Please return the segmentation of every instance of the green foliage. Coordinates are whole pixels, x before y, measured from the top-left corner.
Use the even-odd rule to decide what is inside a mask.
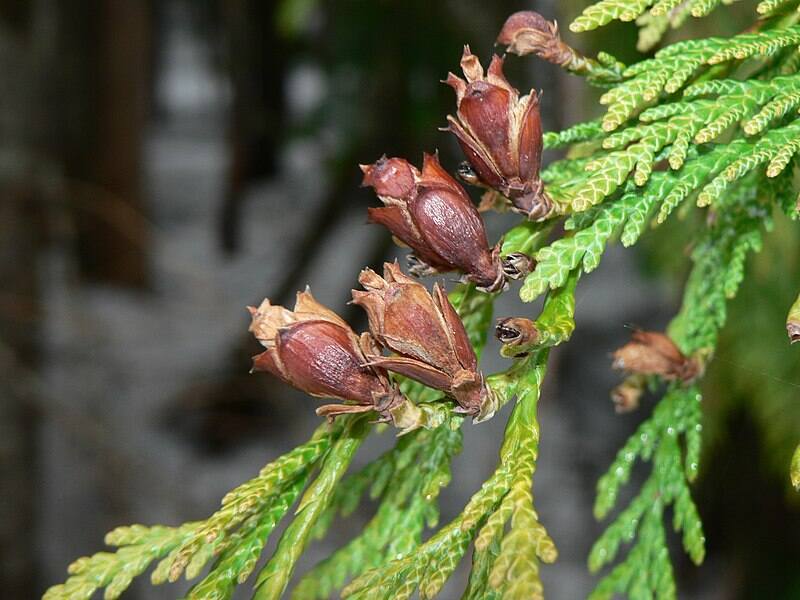
[[[789,117],[800,105],[797,75],[781,75],[781,69],[764,69],[762,78],[740,79],[711,79],[710,65],[743,60],[758,54],[762,64],[788,46],[800,42],[800,27],[792,26],[724,39],[692,40],[671,45],[651,58],[624,70],[623,81],[604,94],[601,101],[609,106],[603,119],[574,126],[564,132],[545,136],[546,147],[553,148],[572,143],[584,144],[577,157],[554,162],[543,173],[543,178],[564,212],[573,213],[564,227],[573,233],[537,251],[538,268],[525,280],[520,297],[529,302],[546,290],[562,286],[571,270],[593,271],[599,264],[607,242],[618,236],[626,247],[637,242],[652,214],[657,214],[656,223],[662,223],[684,200],[694,196],[699,207],[713,204],[738,180],[761,168],[768,179],[779,177],[792,163],[798,148],[798,122]],[[674,94],[685,87],[681,98],[654,104],[663,94]],[[780,207],[794,215],[794,203],[782,194]],[[599,3],[603,11],[615,3]]]
[[[783,324],[787,316],[787,307],[797,295],[797,280],[800,276],[800,242],[794,231],[796,224],[776,213],[774,230],[763,236],[764,249],[748,261],[748,276],[734,300],[728,303],[726,325],[720,332],[718,347],[719,361],[712,362],[704,379],[704,396],[716,400],[705,407],[706,425],[704,437],[711,447],[729,437],[720,429],[736,414],[746,414],[758,430],[762,456],[767,460],[763,465],[777,480],[784,479],[792,454],[797,444],[800,425],[800,407],[797,402],[797,370],[796,347],[789,345]],[[774,197],[772,190],[763,189],[758,192],[764,200]]]
[[[421,542],[421,535],[425,527],[434,527],[438,519],[436,500],[440,489],[450,482],[450,461],[461,449],[460,418],[431,431],[418,430],[402,438],[396,447],[355,475],[353,482],[344,482],[339,493],[342,497],[334,501],[329,508],[329,522],[339,510],[344,516],[353,511],[360,495],[368,486],[372,500],[382,499],[373,518],[355,538],[304,575],[291,596],[295,600],[328,599],[334,591],[341,589],[347,580],[386,563],[392,558],[410,554]]]
[[[599,583],[591,598],[610,598],[616,593],[638,597],[651,593],[663,598],[674,598],[676,588],[666,546],[662,514],[667,506],[673,505],[675,531],[683,532],[683,547],[697,565],[702,562],[705,552],[702,527],[698,513],[689,493],[688,483],[698,474],[701,423],[700,394],[696,388],[682,389],[674,388],[661,400],[650,418],[643,422],[620,451],[608,471],[599,481],[594,511],[597,518],[605,518],[615,505],[620,487],[628,481],[631,470],[637,458],[654,463],[651,474],[636,497],[619,514],[595,543],[589,557],[589,567],[593,572],[614,561],[622,543],[634,540],[632,548],[624,560]],[[686,448],[684,459],[679,442],[679,436],[684,436]]]
[[[787,47],[796,46],[800,38],[800,26],[790,27],[743,34],[729,38],[709,38],[705,40],[689,40],[671,45],[658,52],[653,58],[641,61],[623,71],[623,82],[602,96],[601,103],[609,107],[603,119],[603,129],[607,131],[614,130],[659,98],[676,92],[701,75],[709,76],[709,69],[725,67],[729,69],[733,67],[733,63],[754,57],[763,60],[773,57]],[[733,86],[732,93],[739,86]]]
[[[626,21],[632,21],[645,15],[646,11],[650,9],[648,15],[652,18],[659,18],[668,17],[670,13],[689,14],[695,17],[704,17],[721,4],[731,4],[737,0],[601,0],[584,9],[583,13],[572,22],[570,29],[575,32],[582,32],[592,30],[607,24],[615,20]],[[758,11],[765,15],[770,10],[762,10],[760,6]],[[761,4],[775,4],[775,2],[764,2]]]
[[[141,574],[157,559],[162,559],[150,577],[154,584],[176,581],[184,571],[190,579],[198,576],[208,561],[217,554],[219,558],[208,576],[196,589],[204,594],[190,593],[190,597],[229,598],[235,582],[246,579],[253,568],[267,537],[300,493],[314,465],[327,456],[332,445],[342,435],[345,425],[343,421],[332,428],[322,426],[311,440],[264,467],[258,476],[228,493],[223,500],[221,508],[205,521],[184,524],[178,528],[133,526],[115,529],[105,538],[108,545],[119,547],[116,553],[102,553],[80,559],[68,568],[71,576],[66,583],[49,589],[45,596],[48,600],[88,598],[99,588],[106,588],[105,599],[117,598],[130,584],[133,578]]]
[[[797,6],[798,2],[797,0],[762,0],[758,5],[756,9],[760,15],[771,16],[783,11],[791,10]]]
[[[652,389],[665,388],[664,395],[622,448],[597,486],[595,517],[611,521],[590,552],[589,569],[606,570],[591,598],[675,598],[677,594],[664,520],[668,513],[690,559],[698,565],[706,554],[703,528],[689,489],[700,470],[703,422],[700,382],[718,347],[731,301],[739,291],[752,253],[760,250],[777,214],[783,222],[798,218],[795,170],[800,142],[800,30],[797,0],[765,0],[756,7],[763,19],[742,35],[680,41],[627,68],[606,54],[585,61],[587,81],[607,87],[600,102],[608,107],[603,117],[543,136],[546,149],[570,147],[567,156],[553,162],[540,174],[557,209],[553,218],[543,223],[522,223],[505,233],[501,254],[521,252],[534,256],[537,265],[520,286],[520,296],[526,303],[547,294],[535,324],[540,338],[507,370],[487,378],[500,403],[514,402],[495,470],[454,519],[438,529],[438,493],[450,480],[450,462],[462,447],[461,418],[441,393],[398,377],[403,392],[414,401],[422,429],[401,432],[395,446],[356,473],[346,475],[351,461],[370,429],[365,417],[347,417],[320,428],[311,440],[266,466],[258,476],[229,493],[213,516],[175,528],[134,526],[110,532],[106,542],[118,550],[76,560],[65,583],[49,589],[45,599],[87,598],[103,587],[107,598],[117,598],[133,579],[158,561],[151,577],[154,583],[199,578],[187,598],[227,599],[254,571],[270,535],[294,505],[287,528],[256,578],[255,598],[277,600],[287,589],[300,556],[310,543],[325,536],[333,520],[350,515],[367,495],[377,505],[373,518],[352,539],[301,577],[291,596],[296,600],[326,599],[338,591],[350,599],[435,597],[473,544],[472,567],[464,600],[543,598],[539,566],[555,560],[558,552],[534,509],[532,488],[539,443],[537,406],[550,348],[569,341],[575,327],[575,292],[582,274],[596,270],[609,243],[634,246],[649,228],[677,218],[688,231],[690,268],[680,310],[667,331],[683,353],[702,366],[697,382],[650,381]],[[571,27],[575,32],[593,29],[615,20],[640,22],[640,45],[654,45],[669,27],[709,13],[725,0],[603,0],[587,8]],[[462,284],[449,295],[479,355],[492,324],[494,297]],[[626,506],[618,506],[619,496],[637,462],[650,464],[650,474]],[[791,482],[800,489],[800,447],[791,460]],[[765,402],[761,417],[766,422],[788,412]],[[774,437],[797,439],[788,418]],[[775,300],[785,316],[786,293]],[[745,345],[753,334],[750,330],[736,338]],[[763,311],[746,319],[751,329]],[[800,319],[797,301],[789,317]]]
[[[631,216],[640,206],[637,195],[630,193],[616,202],[605,205],[593,215],[591,223],[568,237],[564,237],[538,251],[536,255],[537,267],[534,272],[527,277],[520,291],[520,297],[525,301],[532,301],[548,289],[555,289],[564,285],[572,272],[578,269],[588,273],[598,266],[607,242],[622,227],[626,225]],[[575,221],[567,222],[566,229],[575,227]]]
[[[637,49],[641,52],[647,52],[657,46],[669,29],[678,29],[691,14],[691,4],[679,1],[675,7],[660,9],[664,4],[660,3],[655,6],[651,10],[640,15],[636,20],[639,30]]]
[[[318,476],[305,492],[295,512],[295,518],[283,534],[273,555],[258,575],[254,597],[260,600],[277,599],[281,597],[287,586],[297,561],[304,550],[318,519],[327,508],[336,490],[336,485],[347,469],[354,455],[369,430],[362,419],[351,419],[344,433],[333,445],[321,468]]]
[[[547,358],[547,349],[520,362],[505,375],[495,379],[494,383],[507,399],[516,394],[518,398],[507,426],[497,470],[471,499],[459,516],[410,553],[360,576],[344,589],[343,597],[356,599],[374,597],[406,599],[419,589],[420,598],[431,598],[438,593],[465,553],[470,542],[476,537],[474,562],[483,568],[474,570],[469,593],[475,597],[476,590],[495,590],[502,596],[529,598],[541,597],[541,583],[538,576],[538,561],[552,562],[556,556],[555,547],[533,511],[531,488],[538,446],[538,425],[536,421],[536,407]],[[494,541],[497,555],[491,556],[486,549]],[[504,537],[503,530],[510,518],[510,529]]]
[[[538,561],[551,562],[558,556],[554,544],[539,521],[534,509],[531,490],[538,448],[538,424],[536,420],[536,408],[549,350],[544,349],[516,362],[509,371],[493,376],[489,382],[505,402],[516,396],[517,400],[508,423],[497,469],[465,507],[460,516],[442,528],[426,542],[397,558],[361,574],[344,589],[342,596],[355,599],[378,597],[406,599],[418,590],[421,598],[431,598],[437,594],[464,555],[471,540],[475,543],[471,581],[465,597],[482,598],[496,594],[500,597],[541,598],[542,588],[538,573]],[[551,294],[537,322],[553,331],[559,330],[565,321],[571,321],[574,310],[574,284],[567,292]],[[539,236],[539,227],[526,226],[532,236]]]
[[[427,427],[402,436],[394,448],[352,476],[341,479],[368,429],[363,418],[346,417],[319,428],[312,439],[266,466],[258,476],[225,495],[220,509],[206,520],[184,524],[178,528],[134,526],[116,529],[107,536],[107,544],[120,548],[114,553],[104,552],[80,559],[70,566],[68,581],[47,591],[47,600],[89,598],[99,588],[106,588],[105,598],[116,598],[156,560],[161,559],[151,577],[154,584],[177,580],[184,571],[188,580],[198,577],[213,558],[205,577],[192,587],[186,598],[230,599],[235,587],[250,577],[271,532],[302,493],[294,519],[282,536],[274,553],[257,577],[255,598],[279,598],[286,588],[299,556],[311,540],[323,537],[334,518],[352,513],[367,490],[372,498],[382,500],[374,518],[358,536],[307,574],[294,592],[294,598],[326,598],[350,578],[405,554],[411,557],[421,543],[424,527],[434,527],[438,519],[436,500],[439,490],[450,482],[450,460],[461,449],[461,416],[453,415],[449,404],[441,402],[441,393],[405,380],[402,389],[419,402],[418,406],[428,416]],[[449,297],[461,316],[478,355],[485,343],[492,316],[492,296],[477,292],[473,286],[461,285]],[[534,247],[544,242],[543,228],[525,225],[508,235],[508,252]],[[523,368],[497,375],[492,381],[507,402],[513,394],[512,386]],[[506,494],[509,484],[495,481],[494,494]],[[524,454],[532,478],[531,453]],[[440,577],[450,574],[446,569],[438,571]]]
[[[735,296],[743,279],[748,251],[761,249],[763,231],[771,229],[774,208],[797,218],[794,170],[800,124],[796,50],[800,29],[789,22],[738,36],[679,42],[622,71],[622,81],[606,92],[600,101],[609,107],[603,117],[545,137],[547,148],[577,144],[567,158],[553,162],[542,175],[566,218],[564,236],[537,250],[537,269],[526,278],[519,295],[528,302],[548,290],[561,287],[572,274],[595,270],[608,243],[618,239],[627,247],[637,242],[648,223],[659,225],[678,210],[685,217],[691,207],[683,203],[691,198],[698,207],[711,207],[703,226],[693,234],[692,271],[687,281],[682,308],[668,331],[683,351],[705,364],[712,356],[727,315],[727,302]],[[652,472],[637,495],[614,519],[592,549],[588,564],[594,572],[615,562],[623,542],[632,544],[629,553],[600,581],[592,598],[610,598],[615,596],[674,598],[677,594],[663,526],[664,509],[672,505],[675,530],[682,532],[685,550],[696,564],[702,561],[705,552],[702,526],[688,489],[698,472],[702,429],[699,390],[673,386],[618,454],[608,472],[599,480],[595,515],[602,520],[614,509],[620,487],[627,482],[636,459],[652,463]],[[576,28],[590,29],[614,19],[633,20],[653,4],[652,12],[689,8],[706,10],[716,3],[634,3],[600,2],[584,12]],[[793,476],[796,482],[799,458],[795,458]]]
[[[615,505],[619,489],[628,481],[633,464],[637,458],[653,462],[652,472],[639,493],[617,517],[593,546],[589,559],[590,570],[595,571],[615,560],[621,542],[633,540],[633,546],[626,558],[601,580],[592,598],[611,598],[616,592],[635,597],[655,595],[661,598],[676,598],[676,589],[663,531],[663,510],[672,503],[674,530],[683,532],[683,547],[696,564],[702,562],[705,553],[702,526],[688,486],[698,474],[701,443],[701,396],[697,388],[673,387],[657,405],[651,417],[643,422],[618,454],[607,473],[599,480],[595,512],[598,519],[605,518]],[[709,226],[704,237],[693,253],[694,267],[687,283],[682,310],[670,327],[670,333],[684,351],[706,361],[715,346],[718,332],[725,322],[727,300],[735,294],[743,275],[744,253],[760,246],[760,226],[765,216],[746,211],[750,194],[730,199],[715,223]],[[680,447],[680,435],[684,440],[683,454]]]
[[[115,553],[102,552],[89,557],[83,557],[75,561],[68,567],[69,579],[63,584],[52,587],[43,595],[43,600],[75,600],[91,598],[97,589],[105,588],[104,599],[111,600],[118,598],[130,584],[133,578],[144,572],[152,562],[166,555],[179,546],[197,530],[198,523],[187,523],[177,528],[159,526],[149,527],[138,525],[118,528],[108,533],[105,540],[107,545],[119,548]]]

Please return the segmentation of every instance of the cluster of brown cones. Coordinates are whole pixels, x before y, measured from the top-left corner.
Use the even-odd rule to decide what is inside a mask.
[[[254,371],[269,371],[289,384],[314,396],[337,399],[343,403],[324,405],[316,411],[326,416],[374,411],[384,420],[394,421],[407,400],[388,376],[389,370],[444,392],[456,402],[459,411],[480,419],[491,417],[496,401],[477,365],[477,358],[460,319],[439,284],[430,293],[421,283],[403,273],[397,264],[386,263],[382,276],[366,268],[358,278],[364,290],[353,290],[353,301],[367,312],[370,331],[359,336],[337,314],[315,301],[309,291],[298,293],[294,311],[264,301],[258,308],[251,307],[251,331],[266,350],[254,358]],[[387,226],[398,243],[412,248],[408,271],[414,276],[459,271],[463,280],[490,294],[507,288],[508,281],[526,275],[533,267],[533,260],[519,252],[501,257],[501,243],[490,247],[482,218],[462,185],[443,168],[436,155],[425,154],[421,171],[404,159],[383,157],[371,165],[362,165],[364,185],[372,187],[384,206],[369,209],[369,221]],[[533,91],[522,97],[503,75],[503,59],[495,55],[486,73],[467,46],[460,61],[465,80],[451,73],[445,82],[456,91],[457,110],[447,127],[457,138],[467,160],[459,170],[463,180],[489,190],[483,205],[507,206],[533,220],[546,219],[554,208],[539,177],[542,149],[539,95]],[[500,37],[508,36],[507,25]]]
[[[441,391],[454,400],[458,411],[480,420],[491,417],[498,403],[478,366],[477,359],[461,320],[439,284],[430,293],[421,283],[403,273],[397,263],[386,263],[382,276],[367,268],[358,277],[364,290],[353,290],[353,302],[367,311],[369,331],[358,335],[336,313],[318,303],[307,290],[298,294],[294,311],[264,301],[258,308],[250,308],[252,319],[250,330],[266,350],[254,358],[254,371],[267,371],[312,396],[337,399],[342,402],[321,406],[316,413],[332,418],[339,414],[376,412],[380,419],[408,429],[408,401],[388,376],[390,371]],[[381,158],[373,164],[362,165],[363,185],[372,187],[384,206],[369,209],[369,221],[387,227],[398,243],[410,248],[409,272],[415,276],[456,271],[462,273],[462,280],[489,294],[500,291],[535,268],[532,258],[518,252],[502,256],[500,242],[490,247],[482,218],[462,185],[443,168],[436,155],[425,154],[421,170],[402,158]],[[494,55],[486,72],[467,45],[460,60],[464,78],[450,73],[445,81],[456,92],[457,115],[448,117],[447,131],[454,133],[466,159],[457,171],[462,181],[486,189],[480,208],[507,208],[537,222],[553,216],[554,204],[545,192],[540,173],[543,146],[538,94],[533,90],[522,97],[503,75],[503,58]],[[632,342],[615,354],[615,365],[639,376],[653,375],[686,381],[697,375],[696,366],[664,335],[637,331]],[[573,59],[574,51],[560,40],[556,25],[529,10],[510,16],[497,40],[518,55],[533,53],[550,62],[565,64]],[[536,325],[528,319],[500,319],[496,334],[507,347],[536,343]],[[630,383],[623,391],[630,405],[635,391]]]
[[[407,428],[408,423],[397,423],[398,415],[406,414],[402,404],[408,401],[386,375],[388,370],[444,392],[457,403],[457,411],[479,418],[490,418],[496,402],[478,367],[477,359],[462,322],[441,287],[434,285],[432,295],[419,281],[402,273],[397,263],[385,263],[383,276],[365,268],[358,278],[364,290],[352,290],[353,302],[366,310],[370,331],[359,336],[334,312],[315,301],[309,291],[298,293],[294,311],[272,305],[266,299],[259,308],[251,308],[252,320],[250,330],[266,349],[254,358],[254,370],[271,372],[287,383],[313,396],[339,399],[348,404],[332,404],[319,407],[317,413],[331,418],[341,414],[375,411],[382,419]],[[392,356],[383,356],[382,348],[392,352]]]

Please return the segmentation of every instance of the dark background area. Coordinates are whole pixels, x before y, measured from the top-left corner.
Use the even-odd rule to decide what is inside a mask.
[[[291,303],[295,291],[310,283],[317,297],[360,328],[364,316],[346,304],[358,270],[404,254],[381,228],[365,225],[365,208],[377,201],[360,183],[358,165],[386,153],[419,162],[423,151],[439,150],[444,165],[452,171],[461,159],[452,139],[437,129],[455,108],[452,91],[438,82],[457,67],[464,42],[485,61],[506,15],[530,7],[566,25],[585,1],[368,0],[0,0],[0,503],[0,587],[3,599],[34,598],[65,577],[68,563],[100,549],[105,531],[132,522],[176,524],[211,514],[224,492],[252,476],[265,463],[307,438],[318,423],[313,401],[265,375],[248,376],[249,356],[259,349],[248,335],[246,306],[264,298]],[[786,475],[791,443],[799,437],[797,353],[790,351],[777,323],[778,337],[763,336],[743,350],[736,334],[723,344],[707,393],[708,446],[697,494],[709,541],[708,561],[697,571],[674,545],[680,588],[686,598],[800,598],[800,518]],[[550,600],[583,598],[596,581],[584,567],[588,550],[602,528],[590,515],[596,481],[655,400],[631,415],[616,416],[607,393],[619,378],[609,369],[609,354],[627,338],[626,323],[662,329],[676,310],[685,264],[679,260],[686,235],[675,227],[663,229],[638,252],[611,247],[598,271],[580,282],[577,309],[578,329],[572,341],[554,354],[541,406],[542,440],[535,490],[538,512],[560,549],[559,562],[541,570]],[[509,58],[506,72],[519,89],[542,88],[544,128],[553,130],[597,114],[596,95],[580,81],[536,60]],[[483,426],[466,425],[464,453],[455,460],[453,484],[443,493],[443,520],[455,515],[494,467],[507,410]],[[734,329],[769,295],[777,320],[790,301],[774,277],[763,276],[747,286],[731,312]],[[635,26],[627,23],[571,39],[583,51],[609,50],[623,60],[634,60]],[[309,566],[343,542],[369,514],[369,505],[310,549],[300,568]],[[753,11],[693,23],[694,32],[732,33],[745,27]],[[175,598],[188,584],[152,588],[144,576],[125,596],[129,598]],[[358,458],[363,463],[392,441],[390,432],[370,439]],[[497,315],[532,314],[509,293],[497,305]],[[493,240],[516,220],[508,215],[486,216]],[[440,597],[458,599],[467,571],[464,564]],[[483,359],[487,373],[505,368],[492,344]]]

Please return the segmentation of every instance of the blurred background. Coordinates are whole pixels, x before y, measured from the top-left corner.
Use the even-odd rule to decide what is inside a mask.
[[[360,186],[358,165],[386,153],[419,162],[423,151],[439,150],[445,167],[453,170],[461,159],[453,140],[437,130],[455,107],[452,91],[438,82],[458,66],[462,43],[488,61],[496,34],[509,13],[530,7],[565,24],[588,2],[494,0],[0,0],[0,511],[0,588],[10,600],[33,598],[64,578],[68,562],[101,549],[104,532],[134,522],[176,524],[210,515],[225,492],[253,475],[263,464],[307,438],[318,423],[311,400],[264,374],[248,376],[249,357],[260,349],[247,333],[246,304],[287,302],[309,282],[317,298],[343,314],[357,329],[366,325],[362,314],[346,304],[360,268],[402,255],[382,228],[365,225],[365,208],[377,200]],[[710,548],[703,568],[692,568],[673,539],[682,598],[800,598],[800,503],[787,484],[788,457],[800,434],[798,351],[789,349],[782,323],[800,277],[798,236],[781,220],[730,312],[730,322],[706,385],[706,452],[696,493]],[[598,270],[580,283],[574,340],[554,354],[541,406],[542,442],[535,487],[538,512],[561,550],[558,562],[541,570],[550,600],[583,598],[596,581],[584,566],[590,545],[603,528],[591,515],[595,482],[656,399],[630,415],[616,416],[607,394],[617,381],[608,355],[629,336],[625,324],[662,329],[678,308],[689,226],[679,223],[656,230],[636,252],[612,247]],[[510,57],[506,73],[520,89],[542,88],[545,128],[556,129],[599,114],[596,91],[539,61]],[[465,425],[465,450],[455,461],[453,483],[442,495],[443,521],[455,515],[494,467],[507,410],[484,426]],[[636,60],[636,27],[627,23],[569,39],[588,54],[604,48],[624,61]],[[678,35],[731,34],[748,26],[754,3],[742,2],[742,10],[721,9]],[[300,567],[307,568],[345,541],[369,516],[369,504],[306,555]],[[179,598],[187,583],[153,589],[144,577],[126,598]],[[372,438],[359,455],[362,464],[393,442],[390,433]],[[498,303],[497,315],[531,314],[510,292]],[[486,216],[494,240],[516,220],[506,215]],[[455,600],[465,585],[466,563],[440,597]],[[493,344],[484,356],[486,372],[505,368]]]

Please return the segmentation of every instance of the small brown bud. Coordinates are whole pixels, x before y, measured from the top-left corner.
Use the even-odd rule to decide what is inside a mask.
[[[633,374],[656,375],[664,379],[688,382],[696,378],[700,371],[700,367],[696,360],[686,357],[669,337],[659,332],[637,330],[633,332],[631,341],[614,353],[613,368]]]
[[[539,107],[539,95],[533,91],[521,98],[518,91],[507,81],[503,73],[503,60],[495,54],[486,74],[479,62],[466,46],[462,57],[461,65],[466,81],[450,72],[446,82],[455,90],[457,98],[457,117],[448,116],[449,129],[456,137],[472,169],[467,178],[498,191],[510,200],[513,210],[525,214],[530,220],[545,219],[552,211],[552,202],[544,192],[543,184],[539,176],[542,152],[542,134]]]
[[[529,54],[534,54],[547,61],[567,68],[575,59],[577,53],[560,39],[557,23],[546,20],[542,15],[533,11],[522,11],[513,14],[506,20],[497,39],[498,44],[506,46],[508,52],[522,56]]]
[[[799,295],[790,308],[786,320],[786,330],[791,343],[793,344],[800,341],[800,297]]]
[[[425,154],[421,173],[404,159],[383,157],[373,164],[360,166],[364,173],[364,184],[373,187],[385,206],[369,209],[369,221],[386,226],[399,241],[413,250],[414,254],[409,261],[411,273],[417,276],[456,270],[463,272],[466,280],[474,283],[484,291],[494,292],[504,288],[506,281],[499,255],[499,247],[489,248],[483,223],[477,210],[460,184],[442,168],[436,156]]]
[[[788,322],[786,328],[787,326],[787,333],[790,339],[790,343],[793,344],[800,341],[800,323],[796,322]]]
[[[396,263],[385,263],[383,278],[369,268],[362,271],[359,281],[366,291],[353,290],[353,302],[364,308],[367,313],[371,330],[377,342],[398,355],[390,357],[372,356],[369,364],[395,372],[442,391],[453,397],[463,412],[475,416],[489,417],[496,402],[481,373],[478,369],[477,358],[461,321],[441,288],[435,284],[433,296],[419,282],[403,274]]]
[[[800,341],[800,321],[789,319],[786,324],[787,333],[791,344],[793,344]]]
[[[532,320],[525,318],[513,317],[500,319],[496,322],[495,333],[496,337],[503,345],[501,352],[504,356],[518,356],[526,354],[538,341],[539,337],[539,332],[535,324]]]
[[[640,399],[643,394],[646,381],[645,377],[641,375],[634,375],[627,378],[620,384],[611,391],[611,397],[615,407],[615,411],[620,414],[634,411],[638,408]]]
[[[287,383],[313,396],[338,399],[356,404],[333,404],[320,407],[316,413],[331,418],[339,414],[367,412],[375,409],[384,419],[390,419],[390,412],[405,399],[390,382],[384,369],[368,366],[365,352],[373,353],[375,346],[368,334],[359,339],[349,326],[335,313],[317,302],[308,290],[297,294],[295,309],[291,311],[281,306],[273,306],[266,298],[258,308],[248,307],[252,321],[249,329],[266,350],[253,358],[253,371],[268,371]]]

